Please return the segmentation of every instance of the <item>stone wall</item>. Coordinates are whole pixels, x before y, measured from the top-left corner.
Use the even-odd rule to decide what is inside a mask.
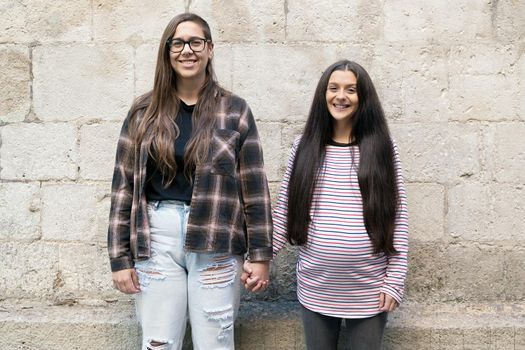
[[[257,119],[272,193],[275,197],[294,136],[300,133],[321,71],[341,57],[357,61],[368,70],[378,90],[401,154],[409,196],[411,251],[406,303],[392,315],[385,347],[395,349],[525,349],[525,2],[518,0],[445,0],[423,1],[397,0],[297,0],[239,1],[199,0],[146,2],[134,0],[23,1],[0,0],[0,345],[17,349],[52,349],[57,342],[71,349],[111,348],[135,350],[138,331],[132,316],[130,299],[112,290],[106,248],[110,183],[119,128],[133,99],[151,88],[158,41],[165,26],[175,14],[185,11],[197,12],[209,21],[214,35],[217,76],[223,85],[248,101]],[[237,335],[240,349],[290,349],[303,347],[301,331],[295,312],[294,249],[289,249],[276,258],[270,290],[258,296],[245,294]]]

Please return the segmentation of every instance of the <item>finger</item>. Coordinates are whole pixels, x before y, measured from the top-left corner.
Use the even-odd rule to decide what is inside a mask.
[[[379,306],[380,310],[384,307],[385,299],[385,295],[384,293],[380,293],[379,298]]]
[[[131,276],[133,285],[135,290],[138,292],[140,291],[140,284],[136,270],[133,269],[131,272]]]
[[[389,309],[389,312],[394,311],[398,306],[398,305],[397,301],[394,300],[391,305]]]
[[[252,292],[257,292],[262,290],[263,286],[263,282],[261,280],[258,284],[251,289]]]
[[[132,278],[131,277],[127,279],[124,284],[124,293],[128,294],[132,294],[137,293],[140,291],[134,286]]]
[[[250,288],[251,288],[260,282],[260,280],[259,276],[254,276],[256,277],[249,277],[246,282],[245,284]]]
[[[250,262],[247,260],[246,260],[243,266],[244,271],[249,274],[251,274],[253,271],[250,265]]]
[[[243,272],[240,279],[243,284],[245,284],[246,283],[249,276],[248,273],[244,272]]]

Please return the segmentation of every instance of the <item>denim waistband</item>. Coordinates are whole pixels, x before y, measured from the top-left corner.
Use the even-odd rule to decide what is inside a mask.
[[[148,201],[148,205],[150,205],[157,209],[161,206],[164,207],[178,208],[183,209],[187,209],[190,207],[190,203],[184,202],[186,201],[170,200],[161,200],[163,201],[157,200],[150,200],[152,201]]]

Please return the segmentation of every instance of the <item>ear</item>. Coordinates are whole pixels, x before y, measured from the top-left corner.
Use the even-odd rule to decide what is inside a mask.
[[[210,43],[208,43],[209,57],[211,59],[213,58],[214,52],[214,43],[212,42]]]

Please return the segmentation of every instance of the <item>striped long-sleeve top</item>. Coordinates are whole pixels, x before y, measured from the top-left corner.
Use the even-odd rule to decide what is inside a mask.
[[[362,318],[374,316],[379,313],[379,294],[383,292],[391,296],[398,302],[402,301],[407,267],[408,241],[408,220],[405,188],[397,148],[394,143],[394,160],[399,199],[399,205],[395,224],[394,247],[399,253],[388,257],[382,253],[378,255],[373,253],[373,247],[364,224],[362,201],[357,174],[359,162],[359,149],[357,145],[327,145],[325,159],[314,189],[307,243],[299,248],[299,254],[296,266],[298,299],[303,306],[315,312],[334,317],[349,318]],[[286,236],[288,184],[299,139],[295,139],[287,168],[281,186],[277,202],[273,212],[274,231],[273,236],[273,247],[274,257],[287,242]]]

